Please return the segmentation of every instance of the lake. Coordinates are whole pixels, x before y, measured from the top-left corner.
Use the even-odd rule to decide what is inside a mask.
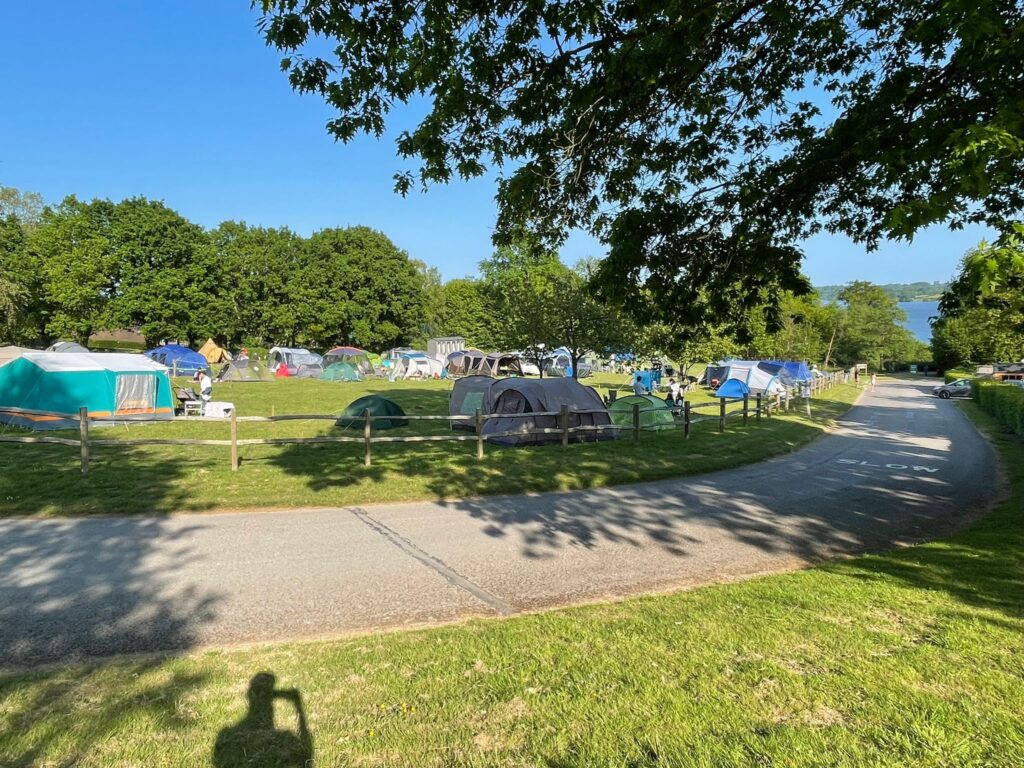
[[[914,302],[898,302],[899,307],[907,313],[907,321],[902,325],[909,330],[921,341],[927,343],[931,342],[932,330],[928,319],[938,315],[938,301],[918,301]]]

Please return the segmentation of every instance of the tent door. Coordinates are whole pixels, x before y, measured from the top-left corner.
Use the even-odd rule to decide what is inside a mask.
[[[128,416],[142,414],[150,414],[155,412],[157,378],[148,374],[119,374],[116,380],[115,405],[115,416]]]

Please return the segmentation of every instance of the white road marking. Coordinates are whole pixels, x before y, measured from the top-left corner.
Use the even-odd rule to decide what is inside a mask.
[[[932,473],[938,472],[940,468],[917,465],[909,465],[901,463],[892,463],[878,464],[866,461],[855,459],[837,459],[838,463],[846,465],[857,466],[871,468],[880,468],[895,470],[903,470],[915,472]]]

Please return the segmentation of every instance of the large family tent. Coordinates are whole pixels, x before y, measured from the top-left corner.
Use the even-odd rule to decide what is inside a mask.
[[[401,356],[396,363],[390,375],[391,380],[442,378],[448,375],[439,359],[432,358],[421,352],[410,352]]]
[[[728,363],[707,364],[703,374],[700,379],[700,384],[710,387],[716,387],[722,383],[728,376]]]
[[[268,353],[268,364],[272,371],[281,376],[294,376],[302,378],[319,378],[323,371],[323,359],[319,354],[313,353],[304,348],[272,347]]]
[[[572,359],[570,351],[563,346],[552,351],[547,357],[544,370],[548,375],[569,377],[573,377]],[[584,378],[592,375],[592,365],[581,358],[578,362],[578,369],[576,373],[576,378]]]
[[[639,428],[646,431],[655,431],[675,428],[675,420],[671,409],[666,401],[652,395],[631,395],[616,400],[609,405],[608,410],[612,423],[621,427],[631,429],[633,424],[633,406],[638,405]]]
[[[51,353],[74,353],[78,354],[91,352],[87,348],[75,342],[69,341],[58,341],[48,347],[45,351]]]
[[[501,376],[523,376],[523,370],[517,355],[510,353],[485,353],[475,349],[469,349],[459,351],[448,355],[445,367],[449,376],[485,375],[494,377]]]
[[[740,398],[751,394],[750,388],[745,382],[738,379],[727,379],[714,391],[714,396],[721,398]]]
[[[374,364],[369,353],[359,348],[348,346],[334,347],[324,354],[322,363],[325,370],[330,366],[336,363],[346,363],[354,366],[362,377],[374,374]]]
[[[174,344],[168,344],[144,352],[145,356],[171,369],[172,375],[182,375],[189,376],[201,371],[209,369],[209,363],[205,357],[185,346]]]
[[[231,361],[232,357],[226,350],[217,345],[213,338],[209,338],[197,352],[201,355],[211,364],[218,364]]]
[[[334,362],[325,368],[320,378],[326,381],[336,381],[353,382],[361,380],[363,377],[355,365],[349,362]]]
[[[484,416],[489,413],[490,402],[488,396],[491,387],[497,380],[491,376],[481,375],[463,376],[456,380],[450,396],[449,409],[450,415],[474,416],[478,409]],[[475,431],[474,422],[469,420],[455,420],[451,422],[451,429]]]
[[[335,422],[336,426],[347,429],[362,429],[365,424],[365,415],[368,410],[373,418],[371,422],[373,431],[392,429],[405,426],[409,423],[402,408],[391,400],[379,395],[368,395],[355,400],[346,407],[343,413]]]
[[[808,365],[803,361],[780,361],[775,360],[771,361],[766,361],[773,364],[780,365],[794,382],[801,382],[813,380],[814,375]]]
[[[141,355],[117,353],[104,354],[28,352],[0,369],[0,422],[40,430],[71,428],[76,426],[80,407],[86,407],[91,420],[107,421],[171,419],[173,415],[171,385],[167,368]]]
[[[232,360],[218,372],[215,379],[216,382],[230,382],[234,383],[257,382],[269,382],[274,380],[273,374],[267,366],[258,361],[250,359]]]
[[[15,346],[0,346],[0,367],[1,367],[19,358],[24,354],[33,350],[26,348]]]
[[[503,414],[502,418],[493,417],[484,421],[482,432],[491,442],[503,445],[530,445],[561,441],[557,415],[543,416],[533,414],[551,412],[558,413],[564,404],[570,409],[569,427],[586,426],[611,427],[611,419],[600,397],[594,389],[581,384],[570,378],[535,380],[523,378],[511,378],[498,381],[491,385],[487,396],[490,403],[487,409],[494,414]],[[617,428],[570,433],[570,439],[575,442],[606,440],[617,437]],[[550,433],[534,434],[537,429],[552,429]],[[571,413],[573,409],[587,411],[587,413]]]
[[[730,360],[725,362],[728,367],[728,372],[722,383],[726,383],[730,379],[738,380],[747,386],[751,395],[761,394],[776,395],[784,395],[793,381],[782,365],[775,363],[759,361]]]

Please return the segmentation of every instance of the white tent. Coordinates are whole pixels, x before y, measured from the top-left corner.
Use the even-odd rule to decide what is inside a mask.
[[[391,380],[419,378],[423,379],[432,378],[440,378],[444,370],[444,364],[439,360],[419,351],[407,354],[403,354],[397,362],[390,376]]]
[[[785,395],[788,387],[792,382],[790,377],[783,366],[779,364],[760,361],[728,360],[720,364],[727,367],[727,372],[722,380],[723,384],[730,380],[737,380],[746,385],[749,390],[750,394]]]

